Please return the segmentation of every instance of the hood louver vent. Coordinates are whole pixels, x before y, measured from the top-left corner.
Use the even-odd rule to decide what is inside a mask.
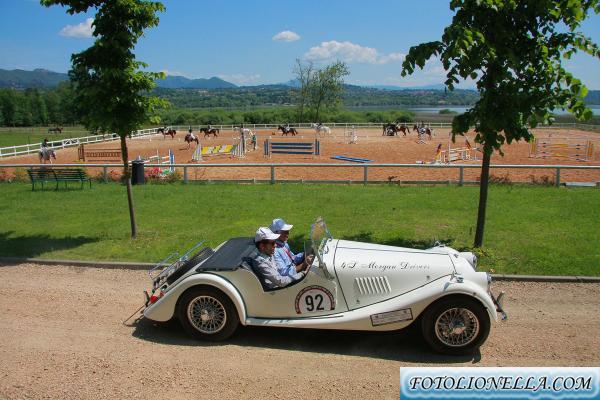
[[[358,293],[363,296],[375,295],[386,294],[391,292],[391,287],[389,283],[388,278],[384,276],[380,276],[378,277],[369,277],[355,278],[355,288]]]

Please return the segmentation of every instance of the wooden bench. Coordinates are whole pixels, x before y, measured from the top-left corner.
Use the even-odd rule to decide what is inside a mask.
[[[44,182],[56,182],[56,191],[59,186],[59,182],[65,182],[65,188],[67,188],[67,182],[80,182],[82,190],[85,181],[88,181],[91,189],[91,180],[83,169],[48,168],[32,169],[27,170],[32,183],[32,190],[35,190],[35,183],[40,182],[44,190]]]

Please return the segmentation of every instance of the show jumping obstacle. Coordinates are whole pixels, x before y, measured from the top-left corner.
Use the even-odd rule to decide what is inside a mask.
[[[530,152],[529,156],[533,158],[565,158],[573,160],[586,162],[591,160],[593,157],[593,144],[591,140],[587,140],[586,142],[572,143],[565,142],[564,139],[558,139],[559,141],[547,138],[545,139],[534,139],[530,142]]]
[[[317,138],[314,142],[274,142],[267,138],[264,143],[264,156],[270,156],[273,154],[307,155],[320,156],[320,142]]]
[[[122,161],[121,150],[119,149],[104,149],[96,148],[89,150],[85,150],[84,144],[80,144],[78,148],[78,159],[85,162],[88,161],[92,162],[97,161],[102,161],[117,162]]]

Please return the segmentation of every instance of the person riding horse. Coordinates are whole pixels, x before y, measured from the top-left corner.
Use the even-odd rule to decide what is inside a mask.
[[[288,134],[292,134],[292,136],[294,136],[298,133],[296,129],[292,127],[289,126],[289,124],[284,125],[286,126],[280,125],[278,127],[278,131],[281,130],[282,132],[282,137],[283,135],[287,136]]]

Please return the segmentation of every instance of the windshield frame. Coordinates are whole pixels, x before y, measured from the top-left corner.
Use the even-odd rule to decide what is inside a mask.
[[[319,268],[323,270],[328,277],[328,274],[326,263],[324,262],[323,255],[328,242],[334,239],[328,229],[324,219],[322,217],[318,217],[315,222],[311,225],[309,247],[307,250],[307,254],[314,253],[319,263]]]

